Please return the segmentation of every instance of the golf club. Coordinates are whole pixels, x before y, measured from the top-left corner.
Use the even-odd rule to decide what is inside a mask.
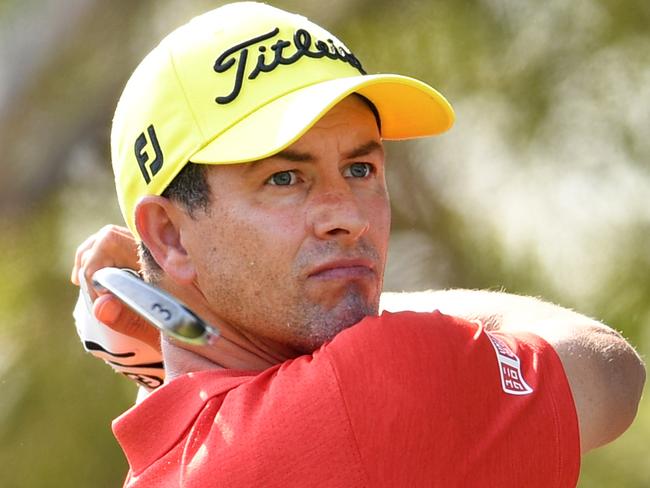
[[[180,341],[196,345],[208,345],[214,342],[220,335],[216,329],[206,323],[190,310],[169,294],[147,283],[133,270],[109,267],[98,270],[93,276],[93,282],[96,287],[109,291],[126,305],[164,333]]]

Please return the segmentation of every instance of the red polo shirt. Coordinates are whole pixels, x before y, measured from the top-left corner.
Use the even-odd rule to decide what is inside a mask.
[[[560,360],[553,349],[539,337],[529,334],[488,333],[479,325],[437,313],[385,313],[380,317],[368,317],[310,355],[300,357],[259,373],[219,370],[188,374],[160,388],[114,422],[114,431],[126,454],[131,468],[126,487],[432,487],[573,487],[577,483],[580,454],[577,419],[572,397]]]

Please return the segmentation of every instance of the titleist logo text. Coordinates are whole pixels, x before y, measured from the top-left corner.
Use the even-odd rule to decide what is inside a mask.
[[[262,45],[257,47],[259,52],[256,64],[247,76],[249,80],[255,79],[260,73],[271,72],[280,65],[290,65],[296,62],[304,56],[315,59],[324,57],[345,62],[357,69],[362,74],[366,74],[359,60],[350,52],[341,46],[337,47],[330,38],[327,42],[320,40],[313,41],[310,33],[303,29],[298,29],[293,36],[292,42],[280,39],[270,46]],[[278,35],[280,29],[276,27],[271,31],[238,44],[224,51],[215,61],[214,70],[218,73],[224,73],[236,65],[235,81],[232,90],[228,95],[216,97],[215,101],[220,104],[226,104],[236,99],[241,91],[248,65],[249,48],[266,40],[271,39]],[[285,49],[293,45],[296,52],[285,58]],[[267,52],[271,60],[267,63]]]

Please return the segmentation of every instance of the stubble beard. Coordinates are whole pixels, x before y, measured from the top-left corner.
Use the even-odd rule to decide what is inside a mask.
[[[332,289],[319,296],[309,293],[306,288],[301,288],[302,292],[293,297],[294,306],[291,314],[287,317],[286,326],[290,328],[291,346],[303,353],[311,353],[343,331],[356,324],[368,316],[374,316],[378,314],[380,296],[383,283],[383,269],[376,269],[373,283],[352,281],[346,284],[343,289]],[[296,262],[295,275],[301,275],[303,270],[317,260],[322,260],[326,256],[336,256],[342,254],[368,258],[376,263],[383,263],[386,259],[381,259],[378,251],[371,243],[361,240],[353,250],[342,251],[337,243],[333,241],[325,242],[301,255]]]
[[[378,312],[379,296],[368,299],[366,294],[357,284],[350,284],[345,291],[343,298],[332,308],[328,308],[320,304],[302,304],[296,310],[292,320],[288,320],[286,325],[292,329],[293,341],[292,346],[303,353],[311,353],[326,343],[335,338],[338,334],[356,324],[368,316],[376,316]]]

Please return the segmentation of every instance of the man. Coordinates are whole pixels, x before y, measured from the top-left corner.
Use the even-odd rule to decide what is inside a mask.
[[[476,323],[438,313],[386,313],[377,317],[390,223],[382,140],[434,135],[451,127],[454,114],[445,99],[428,85],[396,75],[365,75],[360,61],[335,37],[303,18],[260,4],[232,4],[200,16],[171,34],[148,55],[129,80],[116,111],[112,135],[112,153],[119,202],[129,230],[140,245],[143,276],[173,294],[222,332],[214,347],[190,346],[162,338],[167,383],[116,421],[113,428],[130,462],[129,486],[575,486],[580,454],[620,436],[634,418],[644,379],[644,368],[631,347],[611,329],[567,310],[527,298],[479,292],[454,292],[430,295],[432,310],[438,300],[457,315],[479,319]],[[130,265],[134,261],[130,236],[115,228],[110,239],[120,242],[115,253],[101,251],[108,239],[91,240],[79,250],[77,265],[88,274],[105,264]],[[113,308],[115,326],[125,331],[125,310]],[[109,297],[96,300],[97,316],[106,305],[116,303]]]

